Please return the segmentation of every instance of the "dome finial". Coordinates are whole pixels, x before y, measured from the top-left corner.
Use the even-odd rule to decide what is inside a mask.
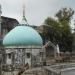
[[[29,23],[28,25],[27,20],[25,14],[25,1],[23,0],[23,14],[22,21],[19,23],[22,25],[27,25],[28,27]]]
[[[23,20],[25,20],[27,22],[25,15],[25,3],[23,1]]]

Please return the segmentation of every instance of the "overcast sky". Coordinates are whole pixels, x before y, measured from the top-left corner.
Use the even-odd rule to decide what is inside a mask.
[[[34,25],[41,25],[48,16],[52,16],[51,17],[55,16],[55,13],[60,9],[64,7],[71,7],[74,11],[75,9],[75,0],[25,0],[26,10],[26,17],[28,21],[29,24]],[[22,17],[22,8],[23,0],[0,0],[0,2],[2,6],[2,15],[8,17],[14,18],[18,20],[19,21],[21,21]]]

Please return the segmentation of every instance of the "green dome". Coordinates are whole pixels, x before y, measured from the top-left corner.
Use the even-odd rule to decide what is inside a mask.
[[[43,41],[42,43],[42,39],[41,36],[36,32],[38,31],[35,31],[32,27],[26,26],[18,26],[16,27],[9,32],[4,38],[3,41],[3,45],[8,46],[22,46],[20,45],[25,46],[29,46],[33,45],[34,46],[38,46],[42,45]]]

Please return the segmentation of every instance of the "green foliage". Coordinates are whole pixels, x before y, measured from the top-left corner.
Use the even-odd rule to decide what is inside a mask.
[[[71,8],[67,9],[69,8],[63,8],[56,13],[56,17],[58,18],[58,21],[62,23],[62,21],[68,21],[68,24],[70,22],[72,17],[74,13],[74,12]]]
[[[47,25],[44,30],[45,30],[46,33],[43,33],[47,36],[46,37],[50,38],[50,40],[54,43],[58,43],[61,49],[61,50],[65,51],[66,50],[71,51],[72,47],[72,35],[70,26],[71,22],[71,19],[74,13],[74,12],[71,8],[67,9],[69,8],[64,8],[60,10],[56,13],[55,17],[56,15],[57,20],[53,19],[55,18],[48,17],[44,22],[45,25]],[[52,33],[48,31],[52,30]],[[50,29],[46,29],[47,27]],[[51,26],[49,27],[47,26]]]
[[[55,41],[58,37],[60,33],[59,32],[60,31],[60,26],[59,26],[59,23],[53,18],[48,17],[47,19],[45,20],[44,24],[48,26],[45,26],[44,30],[45,30],[45,32],[47,32],[45,33],[48,38],[50,39],[53,43],[57,42]],[[51,32],[48,32],[51,31]],[[47,34],[46,33],[47,33]]]

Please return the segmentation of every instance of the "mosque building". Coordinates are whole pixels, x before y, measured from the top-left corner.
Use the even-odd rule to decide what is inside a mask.
[[[42,64],[42,61],[45,60],[45,53],[44,55],[45,51],[45,50],[42,49],[43,43],[43,41],[41,37],[36,30],[33,29],[27,22],[25,15],[25,8],[23,8],[23,18],[21,23],[20,23],[14,28],[4,37],[3,42],[5,53],[4,55],[6,56],[2,59],[5,59],[4,62],[5,60],[4,64],[9,65],[14,65],[16,67],[17,66],[18,67],[19,66],[20,68],[20,65],[24,65],[28,63],[30,67],[31,66],[35,66],[39,64]]]

